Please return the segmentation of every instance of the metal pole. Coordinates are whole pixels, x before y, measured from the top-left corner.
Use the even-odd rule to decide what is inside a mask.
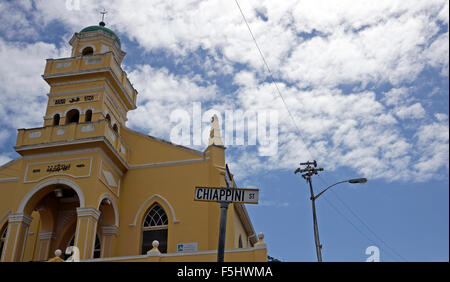
[[[217,262],[224,262],[225,239],[226,235],[226,231],[227,213],[229,202],[220,202],[221,215],[220,218],[219,236],[218,247]]]
[[[316,212],[315,203],[315,199],[313,190],[312,185],[311,176],[307,176],[309,177],[307,178],[310,186],[311,199],[312,203],[313,216],[314,232],[315,240],[316,250],[318,262],[322,262],[322,257],[321,250],[322,246],[320,243],[318,227]]]

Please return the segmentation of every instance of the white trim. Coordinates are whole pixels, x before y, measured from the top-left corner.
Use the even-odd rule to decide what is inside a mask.
[[[20,258],[20,262],[22,262],[23,261],[24,251],[26,244],[27,238],[28,240],[29,229],[29,225],[27,225],[26,228],[24,235],[24,239],[21,252]],[[47,247],[48,245],[47,250],[49,246],[49,245],[48,243]],[[48,251],[47,252],[48,254]]]
[[[45,242],[40,240],[39,245],[38,259],[40,260],[41,258],[41,256],[42,244]]]
[[[55,233],[52,231],[43,231],[39,232],[39,239],[42,240],[47,240],[55,237]]]
[[[144,255],[127,256],[117,257],[113,257],[93,259],[89,259],[81,260],[83,262],[95,262],[110,261],[125,260],[140,259],[144,259],[153,256],[150,254],[146,254]],[[192,256],[210,254],[216,254],[218,250],[208,250],[206,251],[201,251],[189,253],[162,253],[157,256],[164,257],[171,257]],[[229,253],[250,252],[256,250],[260,248],[253,247],[249,247],[251,248],[225,249],[225,253]]]
[[[73,91],[60,92],[50,93],[47,94],[48,97],[55,97],[68,95],[79,94],[89,92],[99,92],[105,89],[103,88],[105,87],[101,87],[97,88],[85,89]],[[95,95],[99,93],[95,93],[91,95]]]
[[[76,144],[90,143],[93,142],[103,141],[123,165],[126,169],[130,168],[125,160],[112,145],[109,141],[105,136],[97,136],[99,137],[90,138],[78,139],[70,141],[63,141],[48,143],[31,145],[15,146],[14,149],[18,152],[26,150],[43,148],[63,146],[71,145]]]
[[[208,161],[209,159],[209,157],[205,158],[189,159],[185,160],[173,161],[154,163],[142,164],[134,165],[130,165],[129,169],[131,170],[136,169],[150,168],[157,167],[166,166],[177,165],[190,164],[200,162]]]
[[[79,207],[75,210],[77,211],[77,215],[79,218],[82,217],[92,217],[96,220],[98,220],[101,214],[101,212],[95,208],[93,207]]]
[[[140,207],[135,216],[133,223],[129,225],[132,227],[136,226],[137,219],[142,212],[143,210],[152,200],[157,199],[158,199],[165,203],[168,207],[172,216],[172,220],[174,224],[180,223],[179,222],[176,218],[174,210],[170,203],[163,197],[161,195],[157,194],[155,194],[144,202]]]
[[[101,226],[101,228],[103,236],[107,236],[116,235],[118,232],[118,227],[116,226],[109,225],[107,226]]]
[[[93,107],[87,107],[87,109],[86,107],[82,113],[83,115],[87,115],[86,114],[88,110],[92,110],[91,111],[93,115],[95,110]]]
[[[0,183],[7,182],[18,181],[19,178],[17,177],[12,177],[10,178],[0,178]]]
[[[48,119],[53,119],[56,114],[59,114],[60,118],[63,117],[62,113],[58,111],[56,112],[55,112],[50,116],[48,116]]]
[[[74,84],[85,83],[101,81],[105,81],[106,83],[117,97],[119,102],[125,110],[126,111],[128,111],[128,107],[126,105],[122,100],[117,92],[114,88],[106,78],[96,78],[98,79],[79,80],[67,82],[55,83],[51,84],[54,86],[61,86]],[[87,92],[91,91],[98,92],[104,91],[104,92],[109,99],[113,99],[113,96],[108,89],[109,88],[103,87],[99,87],[101,88],[96,88],[85,90],[71,91],[73,92],[61,92],[61,94],[56,93],[54,94],[47,94],[50,95],[56,95],[54,96],[62,95],[66,95],[77,94],[78,91],[80,92],[83,91]],[[127,120],[123,110],[119,108],[120,113],[122,114],[122,118],[124,118],[124,120]],[[98,94],[101,96],[102,92]],[[111,104],[115,105],[115,102]]]
[[[111,194],[107,193],[105,193],[101,195],[101,196],[97,206],[97,209],[100,210],[100,206],[102,201],[105,199],[107,199],[111,201],[111,204],[113,208],[115,216],[115,225],[111,227],[113,227],[117,228],[119,225],[119,219],[118,208],[116,202],[114,198]]]
[[[93,50],[93,52],[96,52],[96,49],[94,45],[90,44],[82,44],[80,47],[79,51],[79,55],[80,53],[82,57],[83,50],[88,47],[91,47]]]
[[[73,189],[77,193],[79,200],[81,209],[85,207],[85,198],[83,192],[77,184],[69,180],[62,178],[54,178],[49,180],[48,180],[37,185],[30,190],[25,196],[22,200],[17,211],[19,213],[23,213],[26,205],[33,195],[39,191],[40,190],[50,185],[57,184],[61,184],[66,185]]]
[[[67,111],[64,112],[64,116],[61,117],[66,117],[67,113],[72,110],[75,109],[77,109],[79,113],[80,116],[82,112],[82,111],[80,107],[76,106],[73,106],[71,107],[65,110]]]
[[[104,166],[103,163],[103,159],[100,159],[99,171],[98,172],[97,177],[102,184],[106,186],[105,187],[117,197],[119,197],[119,192],[120,186],[117,187],[117,191],[115,191],[112,189],[110,187],[107,183],[104,182],[101,176],[102,176],[102,171]],[[119,179],[119,186],[120,184],[120,180],[123,175],[121,172],[119,177],[115,174],[113,175]],[[108,171],[110,171],[109,167],[107,167]]]
[[[27,163],[27,164],[24,176],[24,183],[33,183],[38,182],[46,178],[54,176],[69,176],[75,178],[83,178],[90,177],[91,175],[93,158],[91,156],[90,158],[86,157],[87,158],[79,158],[63,160],[52,161],[48,162],[32,163]],[[26,179],[28,175],[29,167],[31,165],[38,165],[54,163],[63,162],[68,162],[75,161],[78,160],[89,160],[90,162],[89,173],[88,175],[80,176],[76,176],[68,173],[52,174],[45,176],[42,177],[36,180],[31,181],[27,181]]]
[[[93,148],[91,149],[71,150],[63,152],[51,153],[38,154],[24,157],[24,160],[29,160],[39,158],[45,158],[56,157],[60,156],[78,154],[89,153],[93,153],[97,152],[102,154],[102,155],[112,166],[120,176],[123,176],[123,173],[121,171],[112,161],[106,154],[103,150],[102,148]]]
[[[105,72],[103,71],[109,72],[113,79],[119,87],[123,93],[124,93],[127,100],[130,104],[131,105],[131,109],[136,109],[137,107],[127,91],[122,84],[122,82],[117,76],[115,72],[109,66],[107,67],[100,68],[85,70],[78,70],[74,71],[57,73],[58,74],[43,75],[44,80],[50,79],[53,78],[65,77],[70,76],[74,74],[88,74],[92,73]],[[136,93],[136,91],[133,86],[133,95],[135,91]],[[129,83],[129,79],[126,77],[128,81]],[[113,89],[113,87],[110,88]]]
[[[29,215],[26,214],[22,212],[17,212],[19,213],[12,213],[8,215],[8,223],[23,223],[26,225],[30,225],[32,221],[33,218]]]

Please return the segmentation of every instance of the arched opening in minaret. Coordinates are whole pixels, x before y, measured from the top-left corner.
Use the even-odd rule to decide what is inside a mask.
[[[87,112],[86,110],[85,118],[85,122],[91,122],[92,120],[92,110],[88,110]]]
[[[119,131],[118,133],[118,128],[117,124],[115,124],[113,125],[113,129],[118,135]]]
[[[82,54],[84,56],[86,56],[93,55],[94,51],[92,47],[87,47],[83,49]]]
[[[66,115],[66,124],[74,123],[78,123],[79,121],[79,117],[80,115],[78,110],[76,109],[71,109]]]
[[[59,114],[55,114],[53,118],[53,125],[55,126],[59,125],[60,121],[60,116]]]
[[[105,118],[109,125],[111,125],[111,118],[109,114],[107,114]]]

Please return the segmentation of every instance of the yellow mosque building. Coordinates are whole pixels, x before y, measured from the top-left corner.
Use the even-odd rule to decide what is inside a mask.
[[[72,47],[71,58],[47,59],[43,77],[50,87],[43,127],[18,130],[15,151],[21,156],[0,167],[0,250],[1,262],[53,261],[62,253],[60,261],[68,248],[75,246],[81,261],[173,262],[198,261],[216,261],[219,235],[220,207],[219,203],[194,201],[195,186],[212,187],[226,187],[226,174],[225,149],[216,128],[212,128],[209,146],[203,151],[197,151],[137,132],[125,126],[128,111],[136,109],[137,93],[121,67],[121,62],[126,54],[121,48],[120,38],[102,22],[97,26],[90,26],[73,35],[69,42]],[[256,234],[244,204],[231,203],[228,209],[226,226],[225,261],[267,261],[267,250],[262,233]]]

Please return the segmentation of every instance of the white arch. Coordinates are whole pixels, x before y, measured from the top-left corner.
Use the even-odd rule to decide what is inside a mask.
[[[52,118],[54,118],[55,115],[58,114],[61,116],[59,117],[63,117],[62,113],[58,111],[56,112],[54,112],[51,117]]]
[[[173,208],[167,200],[163,197],[161,195],[155,194],[144,202],[140,207],[136,214],[133,223],[129,225],[132,226],[136,226],[137,219],[141,213],[143,209],[147,206],[148,203],[155,199],[158,199],[165,203],[168,207],[172,216],[174,225],[175,224],[180,222],[176,219],[175,213]]]
[[[79,54],[82,54],[85,48],[90,47],[92,48],[94,52],[96,51],[96,47],[94,45],[90,44],[86,44],[84,45],[83,45],[80,47]]]
[[[72,110],[74,109],[78,110],[78,111],[81,116],[82,111],[80,107],[76,106],[75,106],[68,108],[64,113],[64,117],[66,117],[67,113]]]
[[[89,110],[93,111],[91,112],[94,113],[94,108],[92,107],[88,107],[86,108],[85,108],[83,112],[81,113],[83,114],[87,114],[85,113]]]
[[[115,218],[115,226],[118,227],[119,227],[119,221],[118,208],[116,202],[111,194],[107,193],[103,193],[105,194],[102,194],[99,201],[97,206],[97,210],[100,210],[100,206],[102,201],[105,199],[107,199],[111,201],[111,204],[113,207]]]
[[[40,190],[50,185],[57,184],[61,184],[66,185],[75,190],[78,196],[80,204],[80,208],[84,208],[85,206],[85,198],[83,193],[79,186],[75,183],[69,180],[61,178],[54,178],[49,180],[48,180],[37,185],[32,189],[28,192],[22,200],[17,211],[17,213],[23,213],[26,205],[31,198],[35,194]]]

